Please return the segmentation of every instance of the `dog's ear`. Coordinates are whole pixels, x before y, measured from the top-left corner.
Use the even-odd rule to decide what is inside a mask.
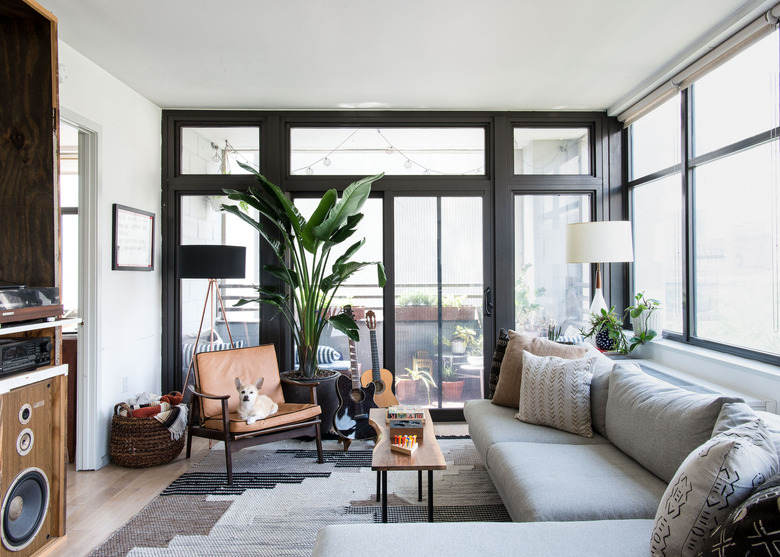
[[[235,381],[236,389],[240,392],[242,384],[239,378],[237,377],[236,376]]]
[[[256,383],[257,390],[259,391],[264,381],[264,378],[261,377]]]

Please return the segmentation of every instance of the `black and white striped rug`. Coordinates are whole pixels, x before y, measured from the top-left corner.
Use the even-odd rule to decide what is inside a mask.
[[[233,455],[234,481],[229,487],[226,483],[222,445],[216,445],[203,460],[176,480],[149,505],[93,553],[93,557],[142,556],[229,556],[252,555],[273,557],[310,555],[318,529],[329,524],[381,522],[381,506],[376,500],[376,473],[370,470],[373,443],[356,441],[346,453],[335,441],[324,441],[325,462],[318,465],[313,442],[292,440],[245,449]],[[467,521],[510,521],[509,517],[469,438],[439,438],[439,443],[447,463],[447,470],[434,472],[434,520],[444,522]],[[427,500],[417,501],[417,474],[413,472],[389,472],[388,477],[388,521],[393,522],[422,522],[427,520]]]

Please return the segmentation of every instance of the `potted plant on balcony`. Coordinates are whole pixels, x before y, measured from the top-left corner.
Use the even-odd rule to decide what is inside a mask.
[[[462,393],[465,380],[462,379],[454,366],[449,364],[445,364],[442,369],[441,375],[442,389],[442,394],[443,398],[452,401],[460,400]]]
[[[361,210],[370,193],[372,183],[383,176],[381,174],[361,179],[351,184],[344,190],[340,199],[335,189],[326,190],[309,220],[305,219],[280,188],[270,182],[252,167],[239,162],[240,166],[252,174],[261,187],[251,187],[246,191],[223,189],[231,200],[238,201],[239,205],[222,205],[222,210],[235,215],[256,229],[271,248],[277,260],[277,265],[268,264],[263,266],[264,270],[285,284],[284,290],[272,285],[256,286],[258,297],[251,299],[242,299],[235,305],[240,306],[249,303],[264,303],[275,307],[289,325],[297,351],[299,367],[295,372],[285,372],[290,379],[317,380],[333,372],[320,373],[317,366],[317,350],[322,332],[328,323],[352,340],[359,341],[358,325],[349,314],[329,312],[334,295],[342,284],[358,271],[368,266],[376,266],[379,286],[384,287],[386,280],[384,268],[380,262],[360,262],[351,260],[365,242],[365,238],[353,243],[338,257],[332,257],[332,251],[352,237],[364,215]],[[248,206],[256,209],[260,215],[257,220],[248,213]],[[326,409],[323,405],[323,423],[329,424]],[[332,382],[330,388],[335,396]]]
[[[421,381],[425,388],[427,396],[427,404],[431,405],[430,392],[431,387],[436,388],[436,384],[433,378],[429,372],[421,369],[417,370],[405,368],[406,375],[396,377],[396,394],[401,403],[408,402],[413,402],[418,390],[418,386]]]

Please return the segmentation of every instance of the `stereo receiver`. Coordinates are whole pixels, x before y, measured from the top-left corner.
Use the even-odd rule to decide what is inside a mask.
[[[39,367],[51,364],[52,337],[2,337],[0,341],[0,375],[34,370]]]

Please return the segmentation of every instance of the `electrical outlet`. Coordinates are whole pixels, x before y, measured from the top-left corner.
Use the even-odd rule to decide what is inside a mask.
[[[122,379],[122,391],[123,393],[127,393],[128,391],[128,376],[123,376]]]

